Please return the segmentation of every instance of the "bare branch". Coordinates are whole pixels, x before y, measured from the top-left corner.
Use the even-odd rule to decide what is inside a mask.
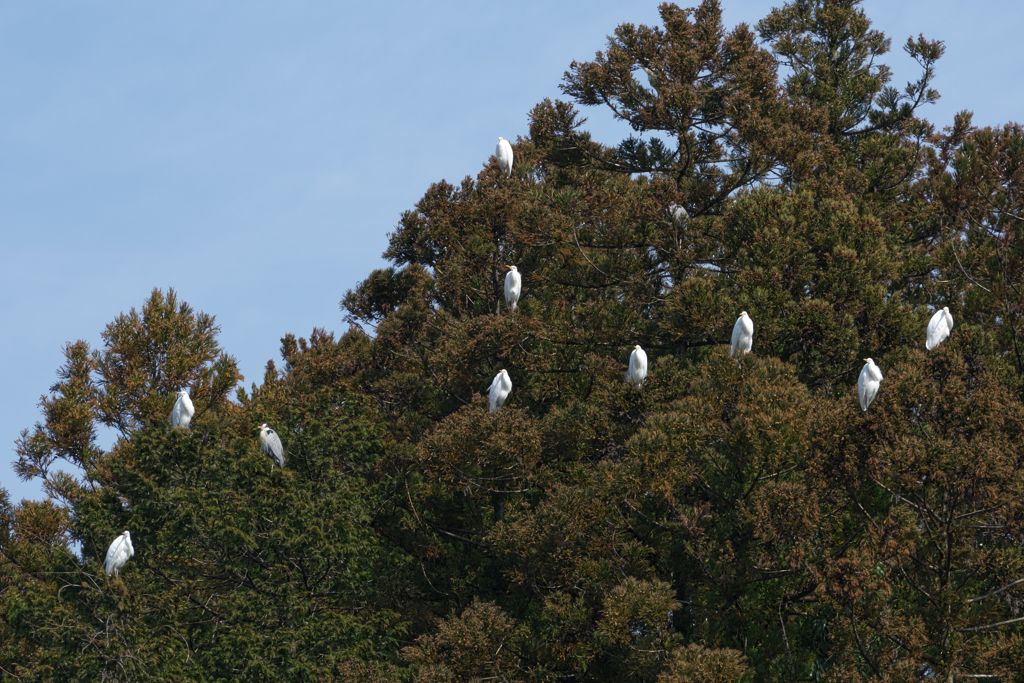
[[[964,627],[956,629],[959,632],[966,632],[988,630],[1002,626],[1024,621],[1024,617],[1020,617],[1000,622],[973,627]]]

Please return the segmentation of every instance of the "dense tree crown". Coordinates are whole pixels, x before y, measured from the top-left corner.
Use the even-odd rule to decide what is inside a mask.
[[[561,86],[567,101],[542,101],[529,114],[529,134],[516,140],[508,174],[492,156],[476,178],[436,183],[400,220],[384,256],[394,265],[371,273],[341,300],[349,331],[282,338],[283,369],[270,362],[261,383],[242,390],[235,361],[218,346],[215,320],[162,291],[106,327],[101,350],[70,342],[57,381],[41,401],[42,421],[17,441],[19,477],[42,477],[50,499],[16,504],[0,495],[0,672],[16,681],[142,680],[779,682],[1024,680],[1024,403],[1024,132],[1018,124],[977,130],[966,111],[939,131],[922,116],[943,44],[920,37],[903,45],[921,77],[898,89],[882,60],[892,46],[853,0],[793,0],[751,27],[725,28],[717,1],[689,9],[663,3],[660,27],[620,25],[592,61],[571,63]],[[586,133],[580,107],[607,107],[632,130],[619,144],[599,144]],[[128,529],[136,552],[115,578],[101,570],[108,545]],[[265,423],[281,437],[286,467],[271,472],[256,429]],[[868,357],[883,375],[873,402],[862,409],[857,380]],[[955,320],[950,336],[926,350],[927,321],[945,306]],[[196,411],[188,428],[168,426],[176,391],[187,387]],[[753,321],[753,347],[729,350],[741,310]],[[513,264],[521,277],[514,308],[504,289]],[[503,403],[488,398],[496,376],[512,386]],[[119,436],[108,452],[95,443],[101,424]],[[53,467],[59,459],[80,469],[77,479]]]

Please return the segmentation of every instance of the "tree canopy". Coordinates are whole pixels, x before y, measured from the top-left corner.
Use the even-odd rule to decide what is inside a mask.
[[[475,178],[433,184],[390,234],[389,267],[371,272],[340,301],[349,330],[282,337],[281,368],[269,361],[262,382],[245,389],[234,359],[219,347],[215,319],[162,290],[106,327],[101,350],[69,342],[57,381],[41,399],[42,420],[18,439],[18,476],[43,478],[49,500],[16,504],[0,489],[0,671],[14,680],[579,681],[727,682],[1024,680],[1024,449],[1024,250],[1024,132],[1019,124],[977,129],[966,110],[941,130],[924,118],[943,43],[918,36],[902,48],[921,68],[917,79],[897,89],[883,60],[892,44],[853,0],[792,0],[752,26],[723,27],[718,1],[705,0],[695,9],[661,4],[661,26],[620,25],[592,61],[571,63],[560,85],[566,99],[538,103],[528,115],[529,134],[516,140],[510,177],[492,156]],[[595,142],[585,128],[584,107],[606,107],[632,130],[618,144]],[[127,528],[136,553],[115,578],[101,571],[107,545]],[[269,471],[256,434],[265,422],[282,437],[286,469]],[[870,356],[885,376],[866,412],[857,399],[857,374]],[[924,346],[927,321],[944,306],[954,315],[953,333],[931,352]],[[752,353],[732,358],[729,335],[742,310],[755,324]],[[169,428],[166,415],[185,386],[197,409],[189,429]],[[486,388],[503,368],[514,386],[504,406],[490,412]],[[649,371],[641,388],[623,380],[635,345],[646,350]],[[522,293],[514,313],[503,302],[504,275],[512,264],[522,273]],[[96,445],[101,425],[118,435],[109,451]],[[60,459],[79,468],[78,478],[53,468]]]

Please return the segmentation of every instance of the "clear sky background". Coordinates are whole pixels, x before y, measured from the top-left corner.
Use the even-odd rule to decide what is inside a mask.
[[[376,267],[402,211],[411,209],[432,182],[475,176],[493,153],[498,135],[513,140],[528,133],[528,111],[546,97],[557,98],[562,74],[573,60],[590,61],[619,23],[659,24],[656,2],[583,0],[535,2],[263,2],[20,2],[0,0],[0,437],[0,482],[15,500],[43,497],[38,481],[20,482],[11,469],[17,435],[40,419],[38,399],[54,382],[65,342],[82,338],[97,349],[105,324],[146,300],[152,289],[173,287],[193,308],[216,315],[222,348],[237,358],[248,383],[261,381],[267,359],[279,359],[280,338],[288,332],[307,337],[314,327],[344,332],[339,299]],[[899,88],[918,71],[900,47],[911,34],[946,41],[935,84],[943,99],[923,114],[941,128],[961,109],[973,109],[977,126],[1024,120],[1018,37],[1024,22],[1024,4],[1015,1],[867,0],[863,6],[876,27],[894,40],[887,59]],[[722,0],[726,27],[762,18],[779,1]],[[629,128],[598,109],[587,109],[588,128],[597,140],[610,145],[629,135]]]

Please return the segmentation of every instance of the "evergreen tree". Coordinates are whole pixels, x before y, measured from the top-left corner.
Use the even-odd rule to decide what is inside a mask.
[[[401,567],[404,559],[391,556],[371,528],[388,496],[375,471],[381,448],[381,428],[364,417],[366,406],[342,388],[300,370],[312,364],[295,359],[298,370],[279,374],[271,363],[261,386],[250,394],[239,390],[236,403],[225,398],[240,378],[232,359],[218,351],[212,317],[194,313],[171,293],[154,292],[141,312],[121,316],[106,329],[104,350],[90,354],[83,341],[68,346],[68,362],[43,406],[47,420],[19,442],[22,472],[39,472],[64,504],[4,505],[4,584],[18,590],[4,590],[5,671],[26,680],[217,680],[278,678],[304,680],[333,674],[348,657],[388,658],[406,621],[394,608],[396,586],[382,584],[386,568]],[[268,475],[267,459],[258,451],[255,424],[273,423],[288,449],[288,469]],[[123,528],[133,532],[135,555],[116,578],[105,576],[100,568],[108,544]],[[197,410],[189,430],[168,428],[167,419],[177,386],[190,385]],[[116,426],[121,436],[109,454],[95,446],[96,424]],[[58,456],[84,469],[81,482],[47,469]],[[317,331],[307,356],[335,342]],[[81,543],[81,560],[69,550],[73,541]]]
[[[492,159],[475,178],[433,184],[389,238],[390,267],[372,272],[341,301],[352,327],[338,339],[322,331],[282,340],[283,371],[270,362],[261,384],[227,397],[242,378],[216,344],[214,320],[161,293],[108,327],[102,352],[75,342],[43,407],[44,421],[19,441],[19,475],[45,477],[51,501],[18,505],[0,499],[0,669],[23,679],[413,681],[820,681],[1023,680],[1024,625],[1022,342],[1022,129],[974,129],[966,111],[940,133],[922,117],[943,45],[918,37],[903,47],[921,66],[921,77],[896,91],[881,60],[891,47],[854,0],[793,0],[752,27],[724,28],[718,2],[706,0],[693,10],[662,4],[660,27],[621,25],[592,62],[571,64],[561,88],[570,101],[543,101],[529,113],[530,135],[517,141],[511,178]],[[607,106],[633,133],[615,146],[592,141],[576,107]],[[107,543],[128,527],[137,551],[117,580],[98,571]],[[257,447],[255,427],[266,421],[282,436],[287,469],[272,472]],[[197,414],[189,431],[166,427],[174,389],[191,385]],[[876,400],[863,412],[855,395],[857,375],[869,356],[885,374]],[[755,320],[753,352],[736,360],[728,352],[730,330],[743,309]],[[926,321],[943,305],[954,313],[953,334],[931,352],[923,349]],[[622,381],[634,345],[648,352],[649,376],[641,389]],[[512,377],[513,391],[501,409],[488,411],[487,386],[502,368]],[[522,295],[513,314],[503,306],[502,278],[511,264],[523,274]],[[95,445],[99,424],[119,430],[109,454]],[[50,471],[58,457],[83,469],[81,481]]]

